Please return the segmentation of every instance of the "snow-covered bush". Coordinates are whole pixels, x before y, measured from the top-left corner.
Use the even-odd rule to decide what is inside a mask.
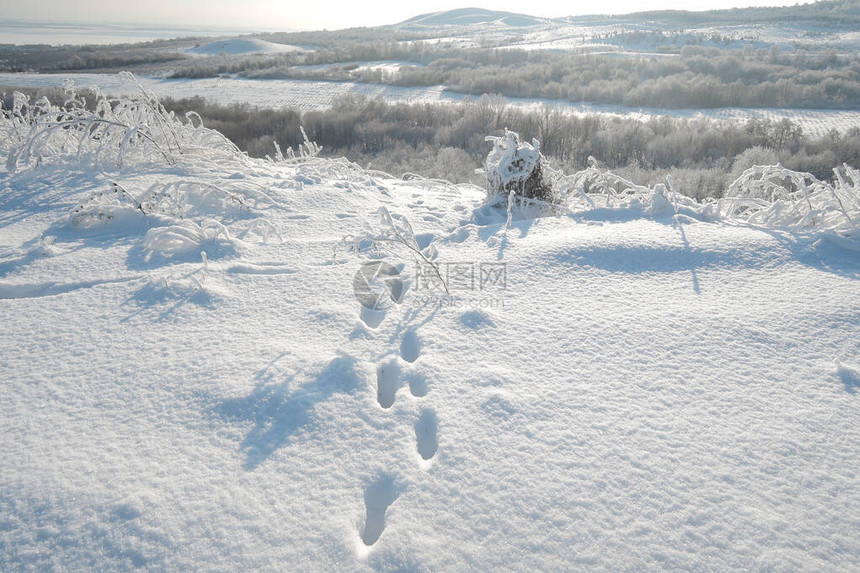
[[[771,228],[802,229],[835,234],[843,238],[860,240],[860,171],[846,165],[834,171],[835,183],[822,182],[810,174],[789,170],[779,165],[755,166],[748,169],[732,183],[722,199],[700,202],[677,191],[668,177],[667,183],[651,187],[639,185],[593,164],[569,177],[553,170],[553,185],[556,193],[572,211],[591,210],[599,208],[618,209],[638,209],[645,216],[657,216],[664,213],[679,213],[714,221],[728,220],[739,221]]]
[[[138,87],[135,94],[119,99],[109,99],[96,87],[90,88],[96,100],[94,108],[88,108],[71,79],[64,82],[65,101],[62,106],[52,105],[45,96],[32,104],[24,94],[15,92],[11,109],[0,109],[0,137],[4,150],[8,152],[7,168],[11,171],[27,166],[37,167],[44,162],[68,161],[89,162],[101,169],[118,169],[131,162],[161,162],[174,165],[189,157],[210,159],[243,157],[237,147],[217,131],[205,128],[199,115],[189,111],[184,122],[165,109],[154,94],[143,88],[132,74],[123,71],[122,78]]]
[[[533,139],[532,144],[520,143],[518,134],[507,129],[503,137],[488,136],[485,140],[494,144],[486,159],[485,166],[489,195],[516,196],[550,202],[555,200],[551,182],[544,172],[545,159],[540,152],[540,143]]]
[[[603,207],[616,208],[629,206],[633,202],[644,203],[653,191],[649,188],[635,183],[604,169],[599,168],[592,157],[589,167],[570,176],[558,176],[556,183],[559,193],[563,195],[569,203],[575,206],[581,203],[588,207]]]
[[[792,171],[779,165],[751,167],[732,183],[723,199],[709,206],[708,214],[712,217],[741,219],[751,223],[769,227],[798,228],[831,231],[843,236],[860,239],[860,172],[848,166],[834,170],[836,180],[835,184],[823,182],[808,173]]]
[[[137,200],[118,184],[113,182],[108,190],[101,189],[92,192],[82,201],[71,210],[71,221],[74,226],[87,228],[97,226],[116,219],[122,216],[130,217],[139,216],[147,214],[141,203]]]
[[[207,248],[204,252],[204,262],[206,251],[212,253],[232,249],[232,240],[228,229],[221,223],[213,219],[204,219],[199,223],[188,220],[181,221],[167,226],[157,227],[149,230],[144,238],[143,247],[147,260],[154,254],[158,254],[164,257],[171,257],[182,254],[199,252],[202,246]]]
[[[245,190],[232,190],[226,185],[217,185],[200,180],[176,180],[166,183],[155,183],[143,192],[132,193],[116,182],[111,182],[108,189],[100,189],[92,192],[71,211],[72,221],[75,226],[89,226],[112,219],[120,209],[131,210],[143,215],[157,216],[163,219],[183,219],[189,217],[198,217],[237,215],[249,212],[251,208],[250,201],[257,205],[263,200],[264,204],[273,204],[272,200],[262,192],[249,193]]]

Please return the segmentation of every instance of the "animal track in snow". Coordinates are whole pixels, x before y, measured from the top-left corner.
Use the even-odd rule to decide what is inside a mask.
[[[400,385],[400,379],[401,369],[395,358],[385,363],[379,365],[377,369],[377,398],[380,406],[386,409],[390,408],[394,403],[396,393]]]
[[[380,310],[372,310],[362,306],[360,313],[360,318],[366,326],[373,329],[377,328],[381,324],[385,317],[385,312]]]
[[[366,516],[364,529],[361,533],[362,542],[367,546],[371,546],[377,542],[385,527],[385,514],[388,508],[399,496],[399,489],[393,477],[389,475],[383,475],[369,485],[365,491]]]
[[[410,389],[410,393],[415,397],[423,397],[427,395],[428,391],[427,381],[426,377],[421,374],[414,372],[412,372],[405,375],[404,377],[408,384]]]
[[[429,460],[436,454],[438,447],[438,419],[435,411],[431,409],[424,409],[414,427],[417,445],[417,450],[422,459]]]
[[[405,361],[412,363],[416,361],[419,358],[421,350],[421,342],[414,328],[410,328],[405,333],[402,339],[400,348],[401,356]]]
[[[469,238],[471,231],[473,227],[470,225],[468,226],[462,227],[451,233],[447,238],[448,242],[457,243],[461,243],[465,241]]]

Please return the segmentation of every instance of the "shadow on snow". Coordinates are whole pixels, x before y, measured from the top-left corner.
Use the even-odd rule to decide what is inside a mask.
[[[350,357],[336,357],[310,380],[291,392],[290,385],[302,372],[298,372],[280,383],[268,384],[265,369],[257,374],[258,384],[248,396],[226,400],[216,408],[216,413],[226,419],[253,422],[253,427],[241,443],[241,449],[246,453],[245,469],[253,470],[289,441],[292,436],[313,423],[317,408],[336,393],[351,394],[361,385],[361,378],[356,369],[357,359]]]

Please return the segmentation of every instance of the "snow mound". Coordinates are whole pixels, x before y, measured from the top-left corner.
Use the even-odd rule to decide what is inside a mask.
[[[502,11],[495,11],[479,8],[463,8],[446,11],[436,12],[420,15],[400,23],[397,27],[414,28],[433,28],[443,26],[468,26],[491,25],[515,28],[525,28],[545,24],[547,20],[521,14]]]
[[[209,42],[186,50],[187,54],[202,56],[223,55],[267,54],[300,51],[304,51],[304,49],[297,46],[275,43],[255,38],[239,37]]]

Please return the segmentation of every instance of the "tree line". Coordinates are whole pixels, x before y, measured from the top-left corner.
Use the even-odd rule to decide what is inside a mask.
[[[511,106],[503,96],[485,96],[459,104],[423,104],[387,103],[380,99],[349,95],[337,99],[327,111],[264,110],[243,106],[217,106],[199,100],[165,100],[166,107],[181,112],[192,109],[199,112],[208,126],[219,130],[254,157],[273,155],[275,140],[282,146],[297,146],[301,141],[300,127],[331,156],[342,156],[400,177],[407,172],[459,182],[483,183],[481,176],[475,174],[489,151],[485,136],[502,134],[505,128],[518,132],[523,140],[538,139],[552,166],[571,172],[585,168],[593,160],[645,184],[661,182],[670,173],[681,190],[698,198],[720,196],[734,178],[751,165],[780,163],[791,169],[809,172],[821,179],[830,179],[833,168],[845,163],[860,166],[860,129],[854,128],[846,133],[833,132],[822,138],[805,137],[800,126],[788,120],[750,120],[746,123],[709,120],[705,118],[671,118],[664,115],[647,121],[595,114],[578,116],[548,106],[532,111]]]
[[[734,178],[751,165],[781,163],[790,169],[809,172],[821,179],[830,179],[833,168],[845,163],[860,166],[860,129],[854,128],[845,133],[832,132],[823,138],[806,138],[800,126],[790,121],[751,120],[745,123],[661,116],[646,121],[603,115],[575,115],[547,106],[533,111],[511,106],[503,96],[484,96],[458,104],[421,104],[387,103],[381,99],[349,95],[338,98],[327,111],[303,112],[292,109],[259,109],[244,105],[220,106],[198,98],[161,100],[165,107],[180,116],[186,111],[198,111],[206,126],[220,131],[251,156],[262,157],[275,155],[275,141],[282,147],[294,147],[302,142],[301,127],[330,156],[344,156],[358,163],[400,176],[411,172],[427,177],[482,184],[482,177],[475,173],[490,150],[484,136],[502,134],[505,128],[518,132],[523,140],[538,139],[552,166],[570,173],[584,168],[593,160],[642,184],[655,184],[671,174],[679,190],[698,198],[720,196]],[[46,94],[59,105],[65,100],[60,90],[22,90],[34,97]],[[11,91],[6,90],[3,105],[11,106]]]

